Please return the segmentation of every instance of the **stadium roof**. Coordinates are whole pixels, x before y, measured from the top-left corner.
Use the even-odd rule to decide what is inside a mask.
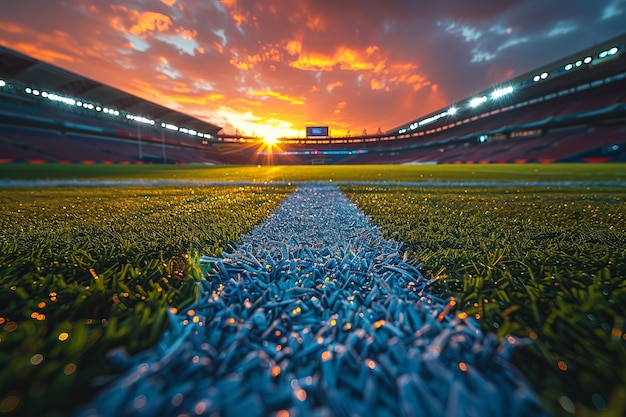
[[[0,78],[19,82],[31,87],[96,103],[102,106],[111,108],[171,124],[205,132],[215,136],[222,128],[199,119],[148,101],[101,83],[41,61],[0,45]]]
[[[553,93],[576,87],[582,84],[604,79],[613,75],[626,73],[626,33],[575,54],[558,60],[528,73],[521,75],[491,89],[479,92],[472,96],[431,113],[405,123],[386,132],[387,135],[401,135],[412,134],[424,129],[430,129],[442,126],[464,117],[469,117],[505,106]]]

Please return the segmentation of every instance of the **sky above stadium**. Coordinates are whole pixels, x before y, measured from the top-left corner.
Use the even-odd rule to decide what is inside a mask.
[[[0,0],[0,44],[15,50],[162,105],[224,127],[224,132],[273,137],[304,135],[305,125],[328,125],[333,135],[383,132],[534,69],[625,32],[626,0],[425,0],[216,0]]]

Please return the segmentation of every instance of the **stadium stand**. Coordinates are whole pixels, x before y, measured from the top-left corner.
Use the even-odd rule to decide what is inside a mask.
[[[5,48],[0,49],[0,162],[142,163],[267,164],[448,163],[599,162],[626,161],[626,35],[622,35],[528,73],[383,133],[350,137],[284,138],[270,153],[259,138],[219,135],[220,127],[144,100]]]

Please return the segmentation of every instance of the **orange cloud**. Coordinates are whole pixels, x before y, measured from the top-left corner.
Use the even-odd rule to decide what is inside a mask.
[[[115,29],[124,33],[129,33],[137,36],[157,32],[166,32],[172,25],[172,21],[169,16],[167,16],[161,13],[148,11],[140,12],[122,5],[112,5],[111,9],[123,16],[126,16],[133,24],[128,30],[122,21],[122,18],[118,16],[113,17],[110,21],[110,25]]]
[[[177,92],[175,93],[187,94],[192,92],[190,88],[184,83],[175,83],[173,87],[172,86],[172,91]],[[166,79],[168,79],[167,76]]]
[[[207,99],[210,101],[214,101],[223,99],[225,97],[224,94],[218,93],[212,93],[207,96]]]
[[[261,106],[262,104],[262,102],[258,100],[249,100],[245,98],[237,98],[235,101],[252,106]]]
[[[281,93],[269,90],[263,91],[254,91],[251,93],[253,96],[266,97],[271,97],[276,98],[280,100],[289,102],[293,105],[304,105],[305,101],[304,97],[296,98],[286,95],[281,94]]]
[[[213,49],[217,51],[218,53],[222,54],[223,52],[223,47],[219,42],[215,41],[212,44]]]
[[[249,63],[243,62],[239,62],[239,60],[235,57],[234,57],[229,60],[229,62],[230,64],[241,70],[246,71],[247,71],[253,67],[248,64]]]
[[[282,62],[282,52],[274,45],[264,45],[258,53],[245,56],[247,57],[242,58],[236,55],[229,60],[229,63],[239,69],[246,71],[255,67],[258,63],[270,61],[279,63]],[[222,52],[220,46],[220,53]]]
[[[0,33],[5,32],[7,39],[0,39],[0,43],[9,48],[17,50],[25,54],[49,63],[71,62],[72,63],[79,61],[85,56],[100,57],[99,53],[91,48],[84,48],[77,39],[65,31],[57,30],[47,33],[40,32],[28,26],[22,26],[12,23],[4,21],[0,21]]]
[[[292,40],[288,41],[285,47],[285,49],[289,55],[296,55],[301,53],[302,47],[301,41],[297,40]]]
[[[305,26],[312,30],[318,31],[322,31],[326,29],[326,22],[322,17],[318,16],[313,16],[309,15],[305,24]]]
[[[375,70],[384,66],[384,61],[373,62],[370,58],[379,49],[375,46],[369,46],[364,53],[344,46],[337,48],[332,55],[327,55],[319,53],[304,53],[302,49],[302,43],[298,40],[292,40],[286,43],[285,49],[289,55],[298,57],[294,60],[289,62],[289,66],[298,69],[310,71],[330,71],[338,66],[340,70],[356,71]]]
[[[171,7],[172,6],[176,3],[176,0],[162,0],[160,1],[166,5]]]
[[[57,63],[60,61],[71,62],[75,62],[85,55],[98,56],[98,54],[90,49],[84,50],[68,33],[57,30],[48,34],[42,34],[27,28],[20,33],[20,38],[26,38],[33,39],[29,42],[22,41],[10,43],[6,43],[7,47],[17,50],[25,54],[46,62]]]
[[[337,81],[338,82],[331,83],[327,85],[326,89],[328,92],[332,92],[334,88],[343,86],[343,82]]]
[[[378,80],[376,79],[371,79],[370,82],[370,88],[373,90],[382,90],[389,91],[389,87],[386,86]]]
[[[19,34],[24,33],[24,28],[20,26],[10,22],[4,21],[0,21],[0,29],[1,31],[13,34]]]
[[[165,93],[166,89],[152,85],[142,80],[134,79],[130,83],[135,89],[135,93],[139,96],[161,104],[171,109],[179,110],[183,109],[187,105],[207,106],[208,102],[224,99],[224,95],[220,93],[212,93],[205,95],[193,95],[188,88],[179,85],[175,86],[170,90],[177,94],[169,94]],[[187,107],[187,112],[191,109]]]
[[[18,51],[24,54],[45,62],[54,63],[58,63],[59,61],[72,62],[76,62],[75,56],[44,47],[31,43],[21,42],[14,44],[7,44],[4,40],[0,40],[0,44],[4,46]]]
[[[149,32],[162,32],[167,31],[172,24],[171,19],[167,16],[157,12],[142,12],[138,17],[137,23],[132,26],[129,31],[131,34],[140,35]]]
[[[183,28],[179,28],[175,30],[178,33],[183,37],[181,38],[188,40],[195,39],[197,36],[197,31],[195,30],[188,30]]]
[[[295,39],[287,42],[284,48],[288,55],[295,58],[288,65],[297,69],[309,71],[332,71],[338,69],[346,71],[360,71],[364,80],[368,80],[370,89],[376,91],[390,91],[392,85],[403,84],[410,86],[414,92],[430,84],[423,76],[415,73],[417,66],[413,63],[397,63],[389,65],[381,54],[380,47],[372,45],[361,51],[343,46],[336,49],[332,55],[327,55],[316,53],[307,53],[303,51],[302,41]],[[336,87],[343,84],[332,83],[325,87],[329,93]]]
[[[339,102],[336,107],[334,113],[337,114],[341,113],[341,112],[345,107],[347,104],[346,100],[341,102]]]

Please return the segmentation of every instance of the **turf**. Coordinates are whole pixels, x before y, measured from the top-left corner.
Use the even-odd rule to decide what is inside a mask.
[[[223,187],[100,188],[10,188],[0,189],[0,291],[0,411],[21,415],[65,415],[93,393],[93,382],[112,371],[104,355],[113,347],[122,346],[131,352],[137,352],[155,343],[167,326],[167,308],[181,309],[196,300],[197,283],[202,277],[197,260],[199,255],[219,255],[230,244],[266,218],[293,189],[289,187]]]
[[[407,181],[411,182],[434,181],[438,182],[461,181],[513,181],[534,182],[555,181],[626,182],[626,164],[525,164],[513,165],[499,164],[477,165],[367,165],[345,166],[212,166],[190,165],[177,166],[161,165],[51,165],[0,164],[0,179],[92,179],[121,180],[134,179],[157,180],[234,181],[252,181],[256,182],[277,181]]]
[[[625,164],[498,165],[299,167],[271,167],[12,165],[0,165],[0,179],[63,179],[237,181],[260,182],[335,181],[340,182],[379,181],[381,186],[346,185],[344,189],[382,228],[385,235],[405,242],[412,257],[425,262],[424,272],[438,278],[432,290],[459,297],[458,313],[479,314],[482,325],[502,336],[508,332],[536,340],[535,345],[520,352],[518,365],[528,374],[546,406],[556,415],[622,415],[626,403],[625,296],[626,256],[624,188],[626,172]],[[195,282],[200,279],[197,255],[216,255],[268,216],[295,187],[201,186],[146,187],[0,187],[0,323],[0,411],[23,415],[62,415],[92,394],[91,383],[111,371],[104,360],[106,350],[119,345],[135,352],[155,343],[166,326],[165,309],[172,306],[183,308],[195,300]],[[464,188],[439,187],[435,184],[462,181],[537,183],[537,187],[503,188],[468,187]],[[544,184],[563,181],[616,182],[621,187],[554,188]],[[429,188],[389,187],[385,182],[429,182]]]
[[[200,258],[200,264],[206,274],[200,300],[169,320],[171,325],[155,348],[119,362],[124,373],[79,416],[177,416],[193,414],[258,417],[288,415],[297,416],[424,416],[504,416],[515,410],[518,417],[548,417],[527,384],[509,362],[510,353],[519,340],[509,336],[498,343],[492,333],[481,332],[474,318],[460,319],[450,312],[455,300],[438,298],[429,292],[427,280],[398,251],[400,243],[383,239],[378,229],[332,184],[305,184],[287,198],[270,218],[242,239],[242,245],[223,258]]]
[[[626,409],[626,203],[622,189],[608,188],[466,188],[343,187],[344,192],[380,226],[384,235],[405,242],[409,257],[424,262],[423,272],[434,281],[432,293],[458,297],[457,314],[462,317],[470,315],[479,320],[484,328],[493,331],[502,339],[508,334],[532,339],[536,342],[516,355],[516,363],[532,382],[547,408],[555,415],[589,415],[593,412],[604,411],[605,415],[623,415]]]

